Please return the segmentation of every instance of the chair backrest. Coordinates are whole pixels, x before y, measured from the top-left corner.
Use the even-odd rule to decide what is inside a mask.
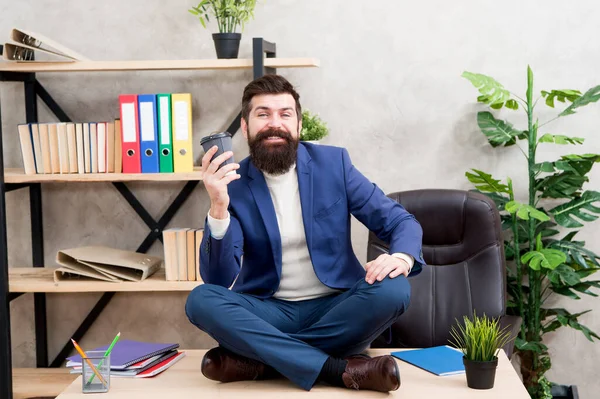
[[[448,344],[450,327],[456,324],[456,319],[462,321],[463,316],[482,315],[497,317],[504,315],[506,310],[506,274],[501,223],[499,214],[493,201],[480,193],[457,190],[427,189],[393,193],[388,196],[403,205],[407,211],[413,214],[423,228],[423,255],[427,265],[419,275],[410,278],[411,288],[411,300],[408,309],[392,327],[393,340],[397,346],[412,347],[427,347]],[[368,261],[388,251],[388,246],[371,232],[368,243]]]

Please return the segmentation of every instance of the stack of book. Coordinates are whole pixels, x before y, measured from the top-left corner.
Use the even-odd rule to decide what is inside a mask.
[[[34,123],[18,125],[18,129],[25,174],[114,173],[120,173],[122,169],[120,120],[112,122],[84,123]]]
[[[181,228],[163,229],[163,241],[165,272],[167,281],[202,281],[199,270],[200,264],[199,249],[203,236],[203,229]]]
[[[178,350],[180,344],[168,343],[164,344],[160,343],[151,343],[129,340],[119,340],[114,346],[110,354],[110,373],[111,377],[128,377],[143,378],[152,377],[167,369],[185,356],[185,352]],[[81,374],[82,360],[80,354],[67,358],[67,367],[71,367],[71,374]],[[93,349],[95,351],[106,351],[109,345]]]

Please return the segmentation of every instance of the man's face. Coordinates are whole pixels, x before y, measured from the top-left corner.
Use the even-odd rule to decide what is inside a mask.
[[[251,109],[247,123],[243,118],[241,125],[243,133],[249,144],[251,158],[256,167],[265,172],[276,175],[286,173],[296,161],[296,155],[299,139],[299,132],[301,128],[301,122],[297,117],[295,101],[291,94],[255,95],[251,101]]]

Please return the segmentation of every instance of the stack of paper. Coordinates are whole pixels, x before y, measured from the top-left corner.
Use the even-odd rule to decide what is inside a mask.
[[[126,377],[145,378],[154,376],[167,369],[185,356],[185,352],[176,350],[180,344],[166,343],[151,343],[129,340],[120,340],[115,345],[110,355],[110,362],[111,376],[118,377]],[[67,366],[72,368],[71,373],[81,373],[81,356],[78,355],[67,358]],[[106,351],[109,345],[106,345],[92,350],[96,351]]]

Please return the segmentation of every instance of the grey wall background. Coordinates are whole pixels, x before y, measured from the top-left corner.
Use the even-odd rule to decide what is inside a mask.
[[[278,57],[315,57],[321,60],[321,68],[279,70],[297,86],[303,106],[319,113],[329,123],[331,134],[324,143],[347,147],[357,168],[387,192],[423,188],[471,188],[463,173],[470,168],[479,168],[503,179],[512,177],[523,201],[525,160],[516,148],[492,150],[476,127],[477,92],[460,74],[465,70],[491,75],[517,94],[524,95],[528,63],[534,69],[536,90],[572,88],[583,90],[600,83],[597,45],[599,9],[595,1],[582,0],[568,5],[558,1],[401,1],[318,1],[264,0],[256,7],[256,19],[246,26],[239,57],[251,56],[251,37],[263,37],[278,44]],[[211,35],[186,11],[195,1],[128,0],[82,1],[0,1],[0,31],[6,41],[12,26],[41,32],[95,60],[196,59],[215,58]],[[117,97],[120,93],[192,92],[193,98],[195,153],[200,154],[199,138],[213,131],[225,129],[239,107],[242,89],[251,78],[251,71],[163,72],[40,74],[38,78],[70,116],[77,121],[107,120],[118,116]],[[52,266],[57,249],[93,243],[134,250],[147,233],[146,227],[110,184],[44,184],[43,201],[46,263]],[[117,331],[130,338],[180,342],[183,348],[210,348],[215,342],[197,330],[184,318],[184,293],[128,293],[116,295],[81,344],[88,347],[109,341]],[[592,344],[576,331],[562,330],[547,339],[555,363],[549,375],[555,382],[578,385],[584,399],[600,388],[592,359],[600,356],[600,345]],[[100,296],[96,294],[48,295],[49,352],[53,358]],[[539,152],[539,160],[553,160],[560,154],[600,151],[599,119],[600,105],[594,105],[548,126],[546,132],[584,137],[587,143],[577,148],[546,146]],[[18,190],[7,195],[9,261],[12,266],[31,266],[28,194]],[[22,166],[15,126],[25,120],[22,84],[4,82],[1,87],[5,167]],[[31,367],[35,365],[32,296],[25,296],[11,303],[14,366]],[[179,183],[129,184],[153,216],[161,215],[183,185]],[[200,185],[168,227],[201,226],[208,207],[207,196]],[[593,330],[600,330],[599,299],[585,298],[579,301],[557,299],[556,304],[572,310],[595,309],[581,320]],[[599,253],[600,221],[585,228],[578,237]],[[354,222],[353,245],[359,258],[365,261],[367,230]],[[236,157],[241,159],[249,153],[241,133],[234,138]],[[600,190],[600,167],[596,167],[586,188]],[[56,121],[40,101],[40,122]],[[540,105],[540,120],[548,120],[554,112]],[[162,255],[162,245],[154,245],[151,254]],[[503,112],[519,125],[525,120]]]

